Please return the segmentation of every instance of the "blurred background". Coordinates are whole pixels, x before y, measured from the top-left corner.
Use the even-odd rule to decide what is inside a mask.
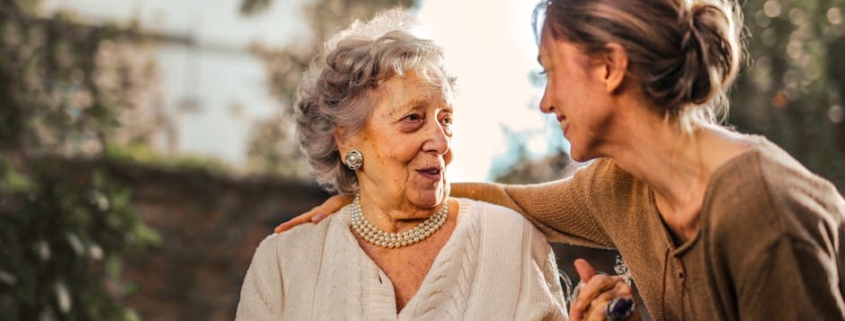
[[[540,182],[567,176],[574,168],[556,121],[537,112],[544,79],[540,76],[530,19],[534,0],[451,1],[445,0],[118,0],[0,0],[0,320],[232,320],[242,280],[256,245],[277,225],[327,198],[327,194],[315,185],[292,137],[292,95],[307,64],[322,47],[322,40],[357,19],[367,19],[379,10],[401,6],[419,17],[429,34],[444,47],[450,69],[459,76],[454,146],[456,157],[447,174],[452,181]],[[741,131],[764,135],[781,146],[813,171],[845,189],[845,66],[834,61],[845,52],[844,0],[743,0],[747,30],[748,58],[731,96],[732,108],[727,122]],[[616,252],[554,245],[560,267],[574,277],[570,265],[576,256],[591,259],[604,271],[613,272]]]

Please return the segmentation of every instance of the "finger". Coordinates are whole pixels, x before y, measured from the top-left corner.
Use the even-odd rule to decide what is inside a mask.
[[[338,211],[343,207],[351,203],[355,199],[350,195],[342,195],[338,194],[340,195],[335,195],[326,200],[323,204],[319,205],[310,211],[308,212],[314,214],[310,216],[311,223],[317,223],[321,221],[328,216],[326,213],[334,213]]]
[[[639,320],[638,315],[635,319],[630,319],[630,317],[637,314],[632,314],[636,311],[632,289],[626,282],[620,281],[610,290],[604,292],[597,297],[592,303],[591,307],[595,307],[598,309],[590,310],[588,320],[595,318],[598,320],[609,319],[611,314],[618,318],[625,318],[625,320]],[[613,312],[609,311],[612,301],[617,301]],[[627,318],[623,317],[628,314]],[[625,311],[631,311],[626,313]],[[629,303],[624,303],[626,301]]]
[[[595,320],[605,320],[605,313],[609,301],[616,296],[614,293],[614,288],[604,292],[594,298],[590,303],[587,309],[584,313],[584,320],[592,321]]]
[[[579,258],[575,260],[574,264],[576,271],[580,278],[581,282],[587,282],[596,274],[595,270],[588,261]]]
[[[629,286],[624,281],[620,281],[612,288],[600,294],[594,299],[592,301],[587,312],[585,312],[585,320],[606,320],[608,315],[607,312],[611,300],[616,299],[627,299],[634,300]]]
[[[583,313],[590,309],[591,303],[602,293],[613,289],[617,283],[624,282],[620,276],[612,276],[605,274],[596,274],[587,283],[581,283],[581,287],[573,305],[572,310],[577,314]]]
[[[633,298],[633,290],[631,286],[627,284],[624,280],[621,280],[620,282],[616,284],[613,290],[614,294],[615,292],[616,297],[627,298]]]
[[[275,233],[280,233],[302,224],[309,223],[317,223],[329,215],[325,213],[334,213],[341,209],[344,206],[352,202],[354,198],[350,195],[334,195],[321,204],[313,208],[307,212],[277,226],[274,230]]]
[[[333,213],[339,210],[344,206],[353,202],[354,198],[352,195],[345,195],[339,194],[331,197],[324,203],[317,207],[322,210],[322,213]]]
[[[281,224],[277,226],[274,230],[275,233],[280,233],[290,229],[294,227],[305,223],[312,222],[312,217],[318,214],[320,214],[312,210],[296,217]]]
[[[573,321],[582,320],[583,316],[589,306],[584,301],[579,302],[579,297],[581,297],[580,289],[595,275],[595,269],[585,260],[580,258],[575,260],[573,264],[580,279],[579,285],[576,285],[577,288],[575,297],[571,307],[570,308],[570,319]]]
[[[590,307],[590,310],[586,312],[584,320],[591,321],[602,321],[606,320],[606,311],[608,303],[609,298],[604,296],[594,301],[593,302]]]
[[[578,283],[575,287],[574,291],[573,291],[571,300],[572,300],[571,304],[569,307],[569,313],[570,321],[579,321],[583,320],[584,308],[580,305],[575,306],[578,300],[577,298],[580,294],[580,289],[583,283]]]

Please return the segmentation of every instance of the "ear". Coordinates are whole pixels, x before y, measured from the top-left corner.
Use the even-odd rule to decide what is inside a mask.
[[[607,93],[615,93],[622,85],[626,75],[628,62],[628,57],[627,52],[624,47],[617,43],[609,43],[605,45],[604,68],[604,75],[603,79]]]
[[[333,137],[341,155],[343,155],[345,150],[349,148],[348,145],[348,137],[346,134],[346,128],[344,127],[338,126],[335,131]]]

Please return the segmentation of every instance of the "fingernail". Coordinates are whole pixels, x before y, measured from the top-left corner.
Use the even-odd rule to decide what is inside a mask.
[[[321,213],[317,213],[319,214],[314,215],[311,219],[312,222],[316,222],[322,219],[323,218],[323,214]]]

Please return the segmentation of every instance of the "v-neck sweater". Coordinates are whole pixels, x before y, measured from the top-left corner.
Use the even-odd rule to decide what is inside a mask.
[[[387,276],[360,247],[350,228],[351,207],[347,206],[319,223],[302,225],[283,233],[268,236],[257,248],[243,285],[236,320],[567,320],[559,277],[553,253],[544,236],[519,214],[500,206],[459,198],[460,203],[456,226],[449,239],[437,256],[420,287],[404,308],[397,314],[393,285]]]
[[[550,240],[593,247],[616,248],[624,259],[648,310],[655,320],[845,320],[845,271],[843,246],[845,242],[845,201],[830,182],[810,172],[779,147],[760,136],[750,136],[756,142],[752,148],[725,163],[711,175],[701,209],[699,230],[693,238],[677,246],[660,216],[655,203],[653,190],[608,159],[598,159],[580,169],[570,178],[538,185],[453,184],[452,194],[504,205],[525,214]]]

